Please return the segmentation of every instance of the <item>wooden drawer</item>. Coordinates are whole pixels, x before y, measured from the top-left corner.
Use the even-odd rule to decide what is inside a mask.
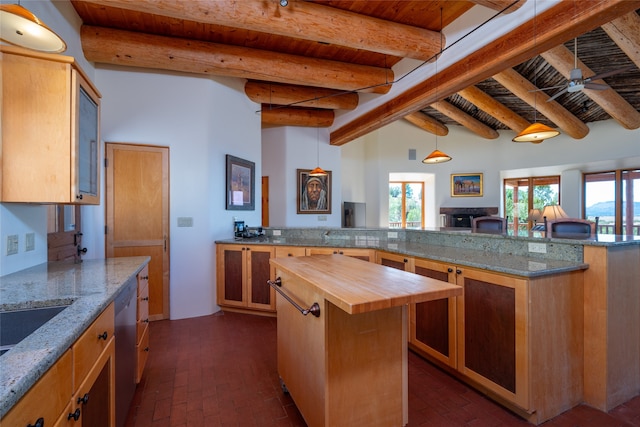
[[[73,365],[74,370],[73,383],[73,391],[75,392],[90,370],[93,366],[100,355],[105,350],[114,334],[114,305],[112,302],[104,311],[89,327],[75,343],[72,348],[73,352]]]
[[[137,276],[138,284],[138,292],[140,293],[145,287],[148,288],[149,274],[148,267],[149,269],[148,265],[144,265],[146,266],[139,272]]]
[[[149,316],[149,289],[146,285],[142,290],[138,289],[137,306],[137,321],[144,320],[148,320]]]
[[[148,326],[143,329],[142,337],[139,341],[136,347],[137,353],[136,378],[136,383],[140,382],[148,356],[149,352],[149,330]]]
[[[8,427],[34,425],[38,418],[43,418],[45,426],[54,425],[69,404],[72,392],[72,352],[68,349],[58,360],[13,407],[2,419],[0,424]]]

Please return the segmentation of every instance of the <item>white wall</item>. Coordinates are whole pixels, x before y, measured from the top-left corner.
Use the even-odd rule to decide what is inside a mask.
[[[232,238],[234,216],[250,225],[260,225],[261,219],[260,199],[261,153],[260,117],[254,113],[258,107],[244,95],[244,82],[237,79],[211,78],[179,74],[169,75],[111,67],[96,69],[96,82],[104,92],[102,116],[102,136],[105,142],[117,142],[170,147],[170,300],[171,318],[183,318],[209,314],[217,310],[215,303],[215,240]],[[225,206],[225,154],[229,154],[254,162],[256,166],[256,209],[252,211],[226,211]],[[193,228],[177,227],[177,217],[193,217]]]
[[[400,120],[348,144],[342,148],[348,157],[349,164],[357,164],[359,155],[363,165],[365,178],[362,184],[362,169],[343,167],[343,194],[349,192],[357,194],[364,192],[367,205],[367,226],[386,227],[388,223],[388,187],[389,175],[395,173],[421,173],[432,174],[433,182],[427,185],[426,193],[428,198],[433,192],[433,203],[426,206],[427,225],[438,222],[439,207],[459,207],[502,206],[501,188],[503,179],[525,176],[561,175],[561,202],[568,214],[579,218],[582,198],[582,173],[623,168],[640,168],[640,130],[625,130],[613,120],[590,124],[590,134],[582,140],[574,140],[564,134],[540,144],[518,144],[511,141],[513,133],[509,131],[501,131],[498,140],[481,139],[460,126],[450,126],[448,136],[438,138],[438,148],[453,157],[453,161],[432,165],[421,164],[421,160],[436,148],[436,137],[405,121]],[[451,197],[450,178],[452,173],[483,173],[484,188],[482,197]],[[412,148],[417,150],[417,159],[413,161],[408,160],[408,150]],[[360,188],[345,190],[351,183],[359,183]]]
[[[342,172],[340,154],[340,148],[328,144],[329,135],[327,129],[316,129],[297,127],[289,127],[276,129],[265,129],[262,134],[263,142],[263,176],[269,176],[269,184],[270,226],[275,227],[281,226],[298,227],[340,227],[341,223],[342,181]],[[331,172],[331,214],[297,214],[297,169],[312,169],[319,165],[324,169]]]

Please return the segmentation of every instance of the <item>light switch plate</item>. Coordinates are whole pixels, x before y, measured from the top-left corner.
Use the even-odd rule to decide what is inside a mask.
[[[35,250],[35,233],[31,232],[32,233],[26,233],[25,238],[25,251],[31,251]]]
[[[7,244],[6,255],[11,255],[16,254],[18,253],[19,237],[18,235],[10,235],[8,236],[7,237]]]
[[[547,253],[546,243],[541,243],[529,242],[528,246],[529,252],[542,253]]]

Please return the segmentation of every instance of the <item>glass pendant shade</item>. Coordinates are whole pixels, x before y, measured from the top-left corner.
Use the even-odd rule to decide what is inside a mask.
[[[328,173],[318,166],[319,167],[317,167],[309,172],[309,176],[326,176],[327,174]]]
[[[437,163],[441,163],[446,162],[452,160],[452,158],[446,154],[436,149],[430,154],[422,160],[422,162],[428,164]]]
[[[65,42],[54,32],[38,19],[35,15],[25,8],[16,4],[2,5],[0,7],[0,39],[8,43],[38,51],[49,53],[59,53],[65,51],[67,47]]]
[[[546,139],[552,138],[560,134],[560,132],[540,123],[534,123],[522,131],[515,137],[513,138],[512,142],[526,142],[539,143]]]

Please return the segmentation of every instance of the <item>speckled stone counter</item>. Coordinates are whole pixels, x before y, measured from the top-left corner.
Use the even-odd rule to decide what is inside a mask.
[[[0,278],[0,311],[5,311],[61,305],[69,305],[63,311],[0,357],[0,418],[4,416],[9,410],[57,360],[98,316],[115,298],[124,284],[138,273],[150,261],[149,257],[125,257],[96,260],[87,260],[79,264],[65,262],[45,263]]]
[[[267,229],[265,235],[257,238],[220,240],[215,243],[271,245],[314,247],[359,248],[380,250],[399,254],[428,259],[525,277],[534,277],[585,269],[589,266],[583,262],[583,245],[588,244],[630,244],[627,240],[613,239],[609,242],[567,240],[538,238],[531,238],[475,233],[453,230],[434,230],[320,229],[316,228],[300,229],[287,228],[279,230],[279,235],[274,235],[273,229]],[[530,252],[528,244],[532,242],[545,244],[545,253]],[[640,241],[631,240],[631,244],[640,244]]]

